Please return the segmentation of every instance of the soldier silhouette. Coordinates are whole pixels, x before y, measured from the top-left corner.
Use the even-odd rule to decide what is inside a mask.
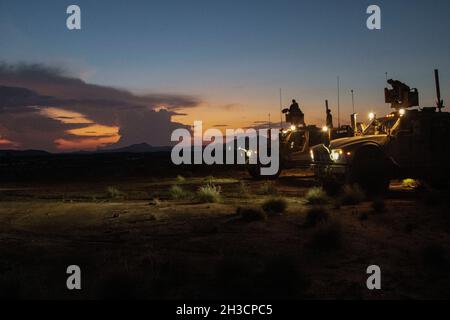
[[[293,125],[301,125],[305,126],[304,117],[304,115],[295,99],[294,100],[293,98],[292,103],[289,109],[290,121]]]
[[[329,129],[333,129],[333,118],[331,112],[331,110],[327,108],[326,113],[326,125]]]

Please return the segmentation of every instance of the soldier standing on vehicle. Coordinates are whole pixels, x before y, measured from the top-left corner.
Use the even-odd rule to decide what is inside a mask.
[[[304,118],[304,114],[301,110],[298,103],[293,98],[292,103],[289,109],[290,119],[291,117],[291,123],[295,125],[301,125],[305,126]]]
[[[331,110],[327,108],[326,113],[326,125],[329,129],[333,129],[333,119],[332,117]]]

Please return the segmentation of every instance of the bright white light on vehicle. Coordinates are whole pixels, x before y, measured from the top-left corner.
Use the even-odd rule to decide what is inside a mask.
[[[332,150],[330,156],[331,160],[336,161],[338,161],[343,153],[343,151],[339,149],[334,149],[336,150]]]
[[[404,109],[400,109],[399,111],[399,115],[402,116],[404,116],[406,112],[406,110]]]
[[[328,132],[329,128],[327,126],[323,126],[322,129],[323,132]]]
[[[296,129],[296,126],[295,125],[291,125],[290,129],[293,131],[297,130]]]
[[[313,150],[310,150],[310,156],[312,161],[314,161],[314,154]]]
[[[369,112],[369,120],[372,121],[375,119],[375,115],[372,111],[370,114]]]

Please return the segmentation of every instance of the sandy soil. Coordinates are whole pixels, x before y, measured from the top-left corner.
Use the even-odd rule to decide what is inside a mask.
[[[391,190],[384,201],[385,210],[375,210],[371,198],[354,205],[337,205],[336,199],[331,199],[328,205],[310,206],[303,197],[315,184],[308,171],[289,171],[268,188],[266,182],[249,180],[243,173],[219,177],[134,181],[78,184],[0,185],[0,293],[2,297],[83,299],[100,298],[197,299],[234,298],[345,299],[439,299],[450,298],[449,252],[450,248],[450,216],[448,191],[414,190],[398,182],[391,184]],[[281,215],[270,215],[266,220],[243,221],[236,208],[258,207],[276,194],[288,202],[287,211]],[[193,193],[208,182],[221,187],[221,201],[217,203],[201,203],[195,199],[171,200],[169,190],[174,183]],[[82,291],[66,290],[66,267],[72,264],[80,265],[82,272]],[[366,287],[366,268],[374,263],[382,269],[382,291],[369,291]],[[328,212],[328,220],[310,227],[305,221],[312,208]],[[114,187],[115,193],[107,192],[107,187]]]

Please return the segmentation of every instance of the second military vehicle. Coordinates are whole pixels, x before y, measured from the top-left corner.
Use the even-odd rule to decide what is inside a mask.
[[[276,179],[281,173],[283,169],[298,168],[309,168],[311,164],[310,154],[309,152],[311,147],[324,143],[332,138],[354,136],[354,130],[349,126],[342,126],[338,128],[326,127],[320,128],[315,125],[306,125],[303,120],[296,119],[289,111],[289,109],[284,109],[283,112],[286,117],[286,123],[291,125],[287,128],[281,128],[279,132],[279,145],[280,168],[276,174],[272,176],[261,176],[260,164],[253,165],[247,164],[248,173],[254,178],[259,179]],[[255,150],[245,150],[251,154]],[[329,111],[327,100],[326,102],[326,110]],[[248,164],[248,155],[247,162]]]
[[[440,96],[439,77],[438,71],[434,70],[438,102],[436,107],[414,108],[419,106],[418,89],[412,89],[400,81],[388,80],[393,89],[385,89],[385,97],[386,103],[390,103],[394,111],[383,117],[378,118],[372,114],[372,121],[360,136],[333,140],[328,144],[322,144],[312,148],[310,154],[317,179],[326,187],[334,187],[345,184],[357,184],[369,192],[381,192],[387,189],[391,179],[409,178],[420,179],[434,185],[443,185],[450,179],[448,168],[450,164],[450,113],[442,112],[444,106]]]

